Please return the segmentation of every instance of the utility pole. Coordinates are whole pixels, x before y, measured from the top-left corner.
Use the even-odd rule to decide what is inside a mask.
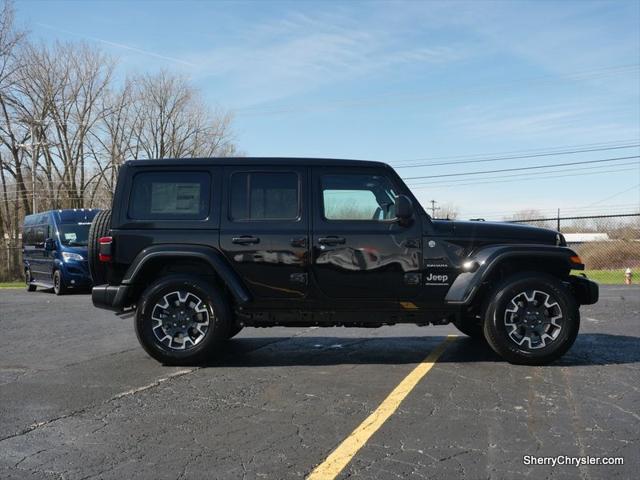
[[[436,207],[436,205],[438,202],[434,200],[430,200],[431,205],[430,209],[432,218],[435,218],[437,209],[438,210],[440,210],[440,207]]]
[[[51,145],[46,142],[35,142],[35,134],[34,125],[37,124],[42,125],[42,122],[32,119],[27,119],[30,126],[30,134],[31,142],[27,144],[17,144],[18,147],[25,149],[29,147],[32,161],[32,179],[31,177],[32,185],[32,213],[36,213],[37,207],[36,185],[37,179],[36,171],[37,167],[36,148],[38,146],[44,146]]]

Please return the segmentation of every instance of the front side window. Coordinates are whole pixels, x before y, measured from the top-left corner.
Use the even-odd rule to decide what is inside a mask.
[[[396,194],[390,181],[387,177],[378,175],[358,174],[345,174],[343,175],[324,175],[321,180],[324,211],[324,217],[328,220],[367,220],[380,221],[395,219],[395,202]]]
[[[158,172],[138,173],[134,178],[129,213],[129,218],[143,220],[204,220],[209,216],[210,190],[211,179],[208,172],[177,172]]]
[[[236,172],[231,177],[230,186],[230,219],[234,221],[267,220],[296,220],[299,216],[299,187],[298,174],[291,172]]]

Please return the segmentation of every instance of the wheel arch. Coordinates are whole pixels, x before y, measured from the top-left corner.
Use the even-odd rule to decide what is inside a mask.
[[[476,267],[475,271],[464,272],[456,277],[445,298],[445,303],[469,306],[482,303],[483,293],[489,290],[496,283],[518,272],[531,271],[546,273],[562,280],[567,280],[572,269],[580,270],[584,269],[584,265],[580,263],[575,263],[570,259],[577,257],[574,251],[565,247],[532,245],[530,246],[500,246],[487,248],[479,251],[466,260]]]
[[[121,283],[127,287],[127,298],[132,299],[137,298],[151,281],[161,275],[182,273],[206,278],[217,283],[228,291],[237,305],[243,305],[250,301],[250,293],[238,275],[229,265],[221,253],[213,248],[204,246],[172,245],[163,244],[149,247],[140,252],[136,257],[125,274]]]

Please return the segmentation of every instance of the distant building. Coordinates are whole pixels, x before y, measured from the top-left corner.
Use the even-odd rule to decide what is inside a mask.
[[[607,233],[563,233],[564,236],[568,244],[576,244],[596,242],[605,242],[611,240]]]

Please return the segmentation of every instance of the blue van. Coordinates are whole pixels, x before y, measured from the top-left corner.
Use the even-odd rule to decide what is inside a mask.
[[[54,210],[26,216],[24,222],[22,238],[23,244],[23,259],[27,291],[35,291],[37,287],[52,288],[57,295],[65,294],[68,288],[89,289],[92,285],[88,266],[87,255],[88,235],[90,226],[93,219],[100,210],[96,209],[72,209],[67,210]]]

